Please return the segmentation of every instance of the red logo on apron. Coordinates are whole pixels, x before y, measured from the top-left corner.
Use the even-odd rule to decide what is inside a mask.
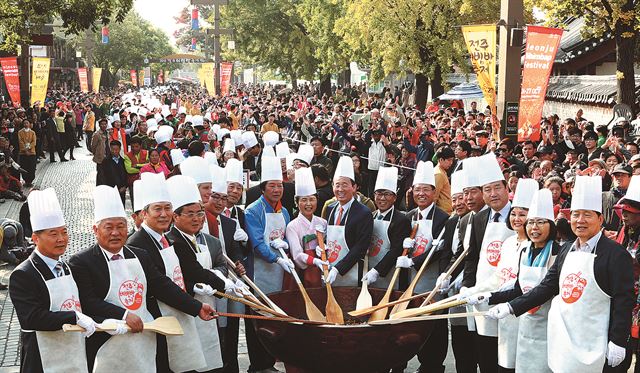
[[[496,267],[500,259],[501,253],[502,241],[492,241],[488,246],[486,252],[486,256],[487,260],[490,265]]]
[[[72,297],[63,301],[60,307],[60,311],[76,311],[81,312],[81,306],[79,300],[72,296]]]
[[[368,252],[369,257],[374,257],[378,255],[381,249],[381,247],[384,241],[376,235],[372,235],[371,246]]]
[[[574,303],[579,300],[582,295],[585,288],[587,284],[587,280],[581,276],[581,271],[576,274],[570,274],[566,276],[562,284],[560,291],[561,296],[564,302],[569,304]]]
[[[517,274],[513,271],[513,268],[507,267],[503,268],[502,267],[501,273],[500,273],[502,281],[501,285],[503,285],[509,281],[516,278]]]
[[[269,233],[269,241],[272,241],[278,239],[283,239],[285,235],[284,232],[285,234],[284,230],[279,228],[274,230]]]
[[[173,282],[180,287],[183,291],[185,290],[185,286],[182,272],[180,267],[179,265],[174,268],[173,275]]]
[[[527,311],[527,313],[532,315],[536,313],[541,307],[542,306],[537,306]],[[524,286],[526,287],[522,288],[522,293],[525,294],[529,292],[532,288],[531,286]]]
[[[328,260],[331,263],[335,262],[338,258],[340,252],[342,248],[341,245],[339,245],[337,241],[329,240],[326,245]]]
[[[119,299],[122,304],[126,308],[130,310],[136,310],[140,308],[143,300],[144,284],[137,282],[137,280],[127,280],[122,283],[119,288],[118,293]]]
[[[415,247],[413,252],[412,257],[416,257],[424,253],[425,250],[429,242],[427,238],[423,236],[420,236],[415,238]]]

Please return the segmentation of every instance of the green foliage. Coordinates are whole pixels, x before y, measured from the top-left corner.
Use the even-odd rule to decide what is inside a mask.
[[[181,26],[175,31],[173,36],[176,40],[176,46],[179,48],[191,46],[191,39],[196,38],[198,51],[203,51],[205,47],[204,45],[206,37],[202,23],[200,21],[200,30],[195,31],[191,29],[191,12],[188,6],[181,10],[179,15],[173,18],[177,21],[175,22]],[[201,20],[209,18],[213,12],[213,8],[210,6],[203,6],[198,6],[199,14],[199,19]]]

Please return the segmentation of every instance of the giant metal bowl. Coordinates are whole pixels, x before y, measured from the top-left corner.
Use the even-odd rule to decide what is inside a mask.
[[[346,325],[314,325],[264,320],[254,320],[254,325],[259,339],[271,355],[302,372],[350,372],[379,372],[388,370],[411,359],[430,336],[434,325],[432,321],[413,321],[390,325],[365,325],[367,318],[357,319],[351,317],[346,313],[354,309],[361,288],[349,287],[334,287],[333,292],[344,313]],[[291,290],[271,294],[268,296],[290,316],[306,319],[305,306],[299,290]],[[308,288],[307,293],[320,310],[324,311],[327,296],[325,288]],[[369,289],[375,306],[386,292],[381,289]],[[411,302],[411,307],[419,306],[423,299],[416,299]],[[399,297],[402,292],[396,292],[391,299]]]

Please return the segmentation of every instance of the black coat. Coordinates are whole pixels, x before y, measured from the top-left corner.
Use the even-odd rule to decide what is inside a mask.
[[[394,208],[394,211],[387,213],[383,220],[390,222],[387,233],[390,241],[390,250],[381,260],[378,264],[374,267],[381,276],[387,276],[391,270],[395,267],[397,257],[401,255],[403,250],[403,240],[411,234],[411,220],[401,211]]]
[[[26,260],[16,267],[10,276],[9,293],[22,330],[54,331],[61,330],[63,324],[76,324],[76,315],[74,311],[65,311],[53,312],[49,311],[50,305],[50,299],[48,289],[40,274],[47,280],[53,279],[54,275],[49,268],[37,254],[33,253],[29,256],[33,262]],[[21,332],[21,372],[43,372],[39,349],[35,332]],[[68,274],[68,269],[64,267],[65,273]]]
[[[317,188],[317,205],[318,207],[314,215],[321,217],[323,207],[326,203],[326,202],[334,197],[334,193],[333,192],[331,183],[327,183],[325,186]]]
[[[362,260],[368,251],[373,230],[373,216],[369,208],[354,199],[348,211],[342,219],[341,225],[345,225],[345,239],[349,249],[348,254],[341,260],[335,263],[335,267],[341,275],[346,274],[354,265]],[[338,204],[335,204],[331,209],[328,215],[328,223],[333,224]],[[359,269],[359,278],[363,275],[361,266]]]
[[[104,184],[112,187],[115,186],[119,188],[127,186],[127,175],[124,164],[124,159],[120,157],[118,163],[115,162],[111,156],[105,158],[101,165],[102,165],[103,179]]]
[[[449,215],[434,204],[431,214],[432,226],[432,233],[433,239],[436,239],[439,235],[447,222]],[[439,250],[438,252],[434,252],[430,260],[431,266],[434,263],[440,263],[441,257],[445,255],[444,250]],[[427,257],[429,252],[425,252],[415,258],[414,259],[415,267],[419,268]],[[417,220],[417,216],[419,212],[419,208],[415,208],[407,213],[407,217],[412,221]]]

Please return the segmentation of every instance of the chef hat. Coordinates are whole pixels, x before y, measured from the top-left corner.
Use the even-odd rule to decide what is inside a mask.
[[[435,187],[435,179],[434,172],[433,163],[429,161],[419,161],[416,170],[412,186],[420,184],[424,184],[431,185]]]
[[[173,127],[172,127],[168,125],[162,125],[164,126],[160,126],[154,136],[155,139],[157,144],[162,144],[166,142],[171,140],[174,131]]]
[[[493,153],[489,153],[481,156],[476,160],[479,172],[479,177],[480,187],[497,181],[505,181],[504,176],[502,171],[494,154]]]
[[[153,118],[148,118],[150,119],[147,119],[146,123],[148,127],[149,128],[154,127],[158,127],[157,120]]]
[[[144,107],[139,107],[138,110],[138,115],[141,116],[146,116],[148,112],[148,109]]]
[[[203,158],[199,156],[192,156],[185,159],[180,165],[180,170],[182,175],[188,176],[194,179],[197,184],[206,183],[210,182],[210,175],[208,171],[208,165],[207,161]]]
[[[539,185],[537,181],[533,179],[520,179],[518,182],[512,203],[511,204],[512,207],[518,207],[528,209],[530,208],[532,202],[533,194],[539,189]]]
[[[572,211],[579,210],[590,210],[602,213],[602,178],[599,176],[585,176],[577,175],[575,178],[575,182],[572,194],[571,209]]]
[[[170,154],[172,162],[174,166],[180,165],[185,159],[184,155],[181,149],[171,149]]]
[[[290,153],[286,155],[285,160],[285,165],[287,170],[292,169],[293,167],[293,162],[296,156],[296,154],[294,153]]]
[[[271,146],[265,146],[263,149],[262,155],[263,159],[265,156],[268,157],[276,157],[276,154],[274,148]]]
[[[174,211],[183,206],[194,203],[200,202],[201,198],[198,188],[193,178],[183,175],[176,175],[166,181],[167,186],[171,200],[172,207]]]
[[[464,168],[455,172],[451,176],[451,197],[458,194],[462,194],[465,187],[466,181],[466,173]]]
[[[177,104],[175,103],[171,103],[170,109],[174,110],[177,109]]]
[[[30,220],[33,232],[65,226],[65,221],[62,210],[55,192],[54,188],[48,188],[42,191],[36,190],[31,191],[27,199],[30,213]],[[120,199],[118,195],[118,203]]]
[[[186,114],[186,107],[182,106],[178,109],[178,113],[181,114]]]
[[[295,171],[295,196],[300,197],[313,195],[317,193],[311,168],[301,168]]]
[[[219,124],[213,124],[211,127],[211,131],[215,134],[218,139],[220,138],[219,133],[219,132],[221,128]]]
[[[281,163],[279,159],[275,157],[270,156],[266,156],[263,154],[261,162],[261,178],[260,182],[263,183],[269,181],[283,181]]]
[[[142,196],[142,204],[143,208],[153,203],[166,202],[170,202],[171,200],[168,190],[165,178],[163,173],[154,174],[156,173],[145,172],[141,174],[141,182],[139,185],[140,192]]]
[[[161,112],[162,116],[166,118],[167,116],[171,115],[170,109],[168,108],[163,107]]]
[[[112,218],[126,218],[124,207],[121,200],[120,195],[116,187],[110,187],[106,185],[99,185],[93,190],[94,210],[94,222],[97,223],[103,219]]]
[[[355,176],[354,172],[353,161],[351,157],[345,156],[341,156],[337,164],[334,176],[334,181],[341,177],[345,177],[350,179],[355,182]]]
[[[543,188],[534,192],[531,202],[527,217],[527,219],[543,218],[549,220],[554,221],[554,216],[552,194],[549,189]],[[520,180],[518,185],[524,180]]]
[[[381,190],[387,190],[396,193],[397,191],[398,169],[395,167],[380,167],[377,177],[375,185],[374,191]]]
[[[481,175],[483,171],[478,162],[479,157],[472,157],[464,160],[463,163],[463,167],[465,174],[465,181],[463,189],[476,187],[481,188],[482,186]]]
[[[640,202],[640,175],[633,175],[630,180],[629,186],[625,195],[618,203],[623,203],[628,200],[636,202]]]
[[[144,208],[144,205],[142,205],[143,201],[142,191],[140,188],[141,180],[135,180],[133,183],[133,212],[136,213],[140,211]]]
[[[206,162],[207,160],[208,165],[218,165],[218,162],[215,153],[211,152],[205,152],[203,157]]]
[[[157,121],[161,121],[163,118],[161,114],[159,113],[155,113],[154,115],[154,119]]]
[[[295,157],[294,160],[299,160],[307,164],[308,165],[310,165],[314,154],[313,148],[311,145],[307,144],[301,144],[299,147]]]
[[[279,135],[277,132],[271,131],[267,131],[267,132],[263,134],[263,140],[265,147],[268,146],[275,146],[277,143],[279,139]]]
[[[287,142],[281,142],[276,145],[275,151],[276,149],[276,156],[281,159],[288,157],[286,156],[290,154],[290,151],[289,146]]]
[[[217,133],[218,139],[219,140],[220,140],[225,136],[228,134],[230,134],[230,131],[228,129],[224,128],[220,128]]]
[[[188,115],[185,119],[186,122],[191,122],[193,126],[202,126],[204,121],[202,116],[200,115],[194,115],[190,119]]]
[[[248,149],[258,144],[258,141],[254,132],[250,131],[245,131],[247,132],[242,133],[242,141],[246,149],[247,148]]]
[[[233,158],[227,161],[225,169],[226,173],[226,183],[238,183],[243,185],[243,166],[242,162],[237,159]]]
[[[239,146],[243,144],[242,135],[242,131],[240,130],[233,130],[230,132],[230,136],[236,145],[237,146]]]
[[[210,180],[212,183],[212,192],[222,194],[227,194],[227,181],[226,172],[225,168],[220,167],[217,165],[209,165]]]
[[[234,139],[228,138],[224,140],[224,145],[222,153],[231,152],[235,153],[236,151],[236,147]]]

